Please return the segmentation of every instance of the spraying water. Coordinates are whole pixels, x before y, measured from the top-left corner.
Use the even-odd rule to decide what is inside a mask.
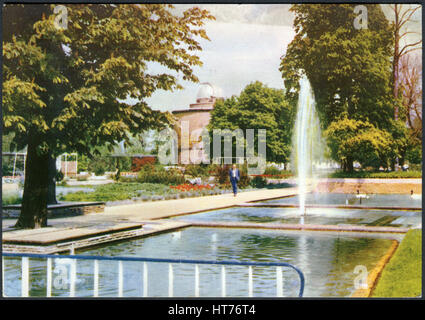
[[[294,134],[293,139],[293,160],[297,173],[297,180],[299,191],[299,202],[300,214],[303,216],[306,212],[305,206],[306,198],[306,194],[308,191],[308,186],[314,183],[314,178],[317,176],[315,166],[323,160],[323,155],[324,145],[321,134],[319,118],[315,107],[315,103],[312,90],[309,81],[305,75],[300,81],[300,88]]]

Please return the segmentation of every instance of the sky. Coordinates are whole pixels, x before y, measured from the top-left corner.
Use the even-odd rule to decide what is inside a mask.
[[[292,25],[292,13],[288,13],[290,5],[224,5],[197,5],[203,9],[207,9],[217,19],[203,25],[211,41],[199,39],[203,51],[196,52],[203,63],[203,67],[194,67],[194,73],[199,79],[200,83],[194,83],[187,81],[180,81],[184,88],[183,90],[169,91],[159,90],[146,100],[153,109],[164,111],[169,111],[189,108],[190,103],[195,103],[197,94],[201,83],[208,82],[216,87],[217,95],[227,98],[233,95],[239,95],[245,86],[252,82],[258,80],[271,87],[278,88],[283,88],[283,82],[279,69],[280,58],[284,53],[287,46],[292,40],[295,34]],[[194,5],[176,5],[176,13],[182,12]]]
[[[250,83],[258,80],[270,87],[283,89],[283,80],[279,71],[280,57],[285,54],[288,45],[296,35],[293,26],[294,15],[289,10],[291,4],[247,4],[243,5],[231,4],[211,4],[207,5],[196,5],[202,9],[207,9],[217,20],[207,22],[204,26],[210,41],[202,39],[198,40],[203,50],[196,52],[203,63],[203,67],[194,67],[194,73],[199,78],[200,83],[194,83],[186,81],[180,81],[184,89],[171,92],[159,90],[146,100],[153,109],[164,111],[171,111],[189,108],[189,104],[194,103],[201,83],[209,82],[216,87],[217,96],[228,98],[233,95],[239,95],[243,88]],[[409,30],[421,32],[421,10],[414,17],[416,21],[408,25]],[[191,4],[176,5],[174,10],[178,14],[195,5]],[[384,13],[390,18],[391,12],[387,5],[383,5]],[[159,71],[160,67],[152,65],[150,70]],[[409,35],[414,40],[418,35]]]

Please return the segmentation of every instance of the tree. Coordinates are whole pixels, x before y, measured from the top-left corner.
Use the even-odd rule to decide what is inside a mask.
[[[292,133],[294,122],[296,105],[289,103],[284,94],[284,90],[270,88],[257,81],[246,86],[238,97],[234,96],[228,99],[217,101],[211,114],[211,119],[208,128],[211,135],[214,129],[228,129],[232,131],[236,129],[241,129],[245,132],[246,129],[266,129],[266,147],[267,161],[284,162],[288,162],[290,157]],[[255,140],[255,145],[257,144],[257,140]]]
[[[393,95],[396,100],[399,96],[400,78],[400,62],[403,56],[413,51],[421,49],[422,39],[413,42],[402,44],[402,40],[410,34],[419,33],[408,30],[407,25],[411,20],[415,12],[419,10],[421,6],[417,6],[397,4],[394,4],[389,6],[394,14],[393,29],[393,36],[394,46],[393,50],[392,73]],[[394,119],[398,121],[399,113],[399,108],[398,104],[395,104],[394,113]]]
[[[402,121],[406,121],[410,131],[411,143],[415,145],[417,144],[421,144],[422,140],[422,61],[419,56],[412,56],[411,54],[403,55],[400,61],[400,77],[399,79],[402,98],[403,113],[401,119]]]
[[[393,111],[393,101],[391,91],[391,57],[392,35],[390,26],[379,5],[367,5],[368,19],[367,29],[356,29],[353,23],[356,17],[354,4],[301,4],[292,6],[290,10],[295,13],[294,27],[296,32],[295,36],[281,60],[280,70],[288,93],[295,94],[299,91],[298,83],[302,73],[306,74],[312,86],[321,123],[324,129],[346,111],[349,117],[370,122],[379,128],[384,128],[390,125],[389,120]]]
[[[343,114],[338,120],[332,122],[328,127],[324,133],[327,139],[330,148],[332,159],[340,161],[342,169],[349,172],[353,172],[353,162],[358,161],[363,167],[370,166],[377,168],[381,165],[387,167],[391,158],[394,158],[394,142],[391,135],[387,132],[379,129],[367,122],[347,118],[347,114]]]
[[[198,38],[208,39],[203,26],[205,19],[213,19],[207,12],[196,7],[186,10],[180,17],[171,13],[172,5],[151,5],[75,4],[60,8],[61,15],[54,13],[56,5],[7,5],[3,7],[3,127],[5,134],[15,132],[13,143],[18,150],[26,145],[28,152],[21,214],[15,226],[23,228],[34,228],[47,226],[47,212],[48,160],[66,151],[90,154],[93,147],[128,139],[126,132],[136,133],[152,128],[161,128],[170,124],[171,114],[152,110],[144,100],[157,89],[170,90],[181,88],[178,77],[191,81],[199,81],[191,69],[202,64],[199,58],[193,52],[201,49]],[[156,63],[165,67],[166,72],[157,74],[149,70],[149,63]],[[125,101],[129,97],[139,101],[132,105]]]

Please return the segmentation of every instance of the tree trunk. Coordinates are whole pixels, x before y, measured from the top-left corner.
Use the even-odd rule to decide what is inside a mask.
[[[56,175],[57,171],[56,164],[56,159],[51,155],[53,154],[49,153],[49,158],[48,163],[49,161],[49,166],[48,171],[49,169],[48,180],[48,189],[47,200],[47,204],[56,204],[58,203],[56,197]]]
[[[28,143],[26,164],[24,190],[22,203],[21,212],[15,227],[20,228],[39,228],[47,226],[47,195],[48,185],[49,163],[49,157],[48,153],[38,154],[37,149],[40,142],[33,137]]]
[[[394,42],[393,65],[392,75],[393,79],[393,96],[396,100],[398,97],[398,89],[399,69],[399,54],[400,56],[399,47],[400,36],[399,31],[399,14],[397,5],[395,5],[395,19]],[[395,101],[394,112],[394,119],[398,121],[398,108],[397,101]]]
[[[351,172],[350,173],[354,171],[353,160],[352,158],[348,157],[346,160],[346,166],[347,172]]]

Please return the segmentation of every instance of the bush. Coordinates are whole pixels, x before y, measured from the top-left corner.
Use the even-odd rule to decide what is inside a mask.
[[[2,204],[3,206],[6,205],[20,204],[22,201],[22,197],[17,193],[4,193],[2,196]]]
[[[183,175],[179,173],[179,171],[175,169],[171,169],[167,171],[161,166],[145,165],[139,173],[137,178],[137,182],[142,183],[155,183],[169,185],[177,185],[185,183]]]
[[[408,149],[408,151],[406,153],[406,159],[412,164],[418,164],[422,163],[422,147],[423,146],[419,145]]]
[[[267,182],[265,178],[261,176],[255,176],[251,181],[251,185],[256,188],[264,188],[267,184]]]
[[[58,170],[57,169],[55,178],[57,182],[59,182],[63,180],[64,178],[64,173],[63,175],[62,171]]]
[[[208,167],[200,164],[196,165],[197,164],[192,164],[185,167],[185,174],[189,175],[193,177],[205,177],[209,175],[208,171]]]
[[[281,173],[281,169],[280,171],[277,167],[273,166],[268,166],[270,167],[266,167],[266,170],[265,168],[264,174],[269,175],[280,175]]]
[[[215,169],[215,175],[217,178],[219,184],[224,184],[229,183],[229,170],[228,166],[224,165],[226,166],[217,166]]]
[[[95,165],[93,171],[96,176],[100,176],[104,175],[105,171],[105,167],[101,165]]]
[[[67,180],[65,179],[64,179],[58,183],[56,184],[59,186],[68,186]]]

